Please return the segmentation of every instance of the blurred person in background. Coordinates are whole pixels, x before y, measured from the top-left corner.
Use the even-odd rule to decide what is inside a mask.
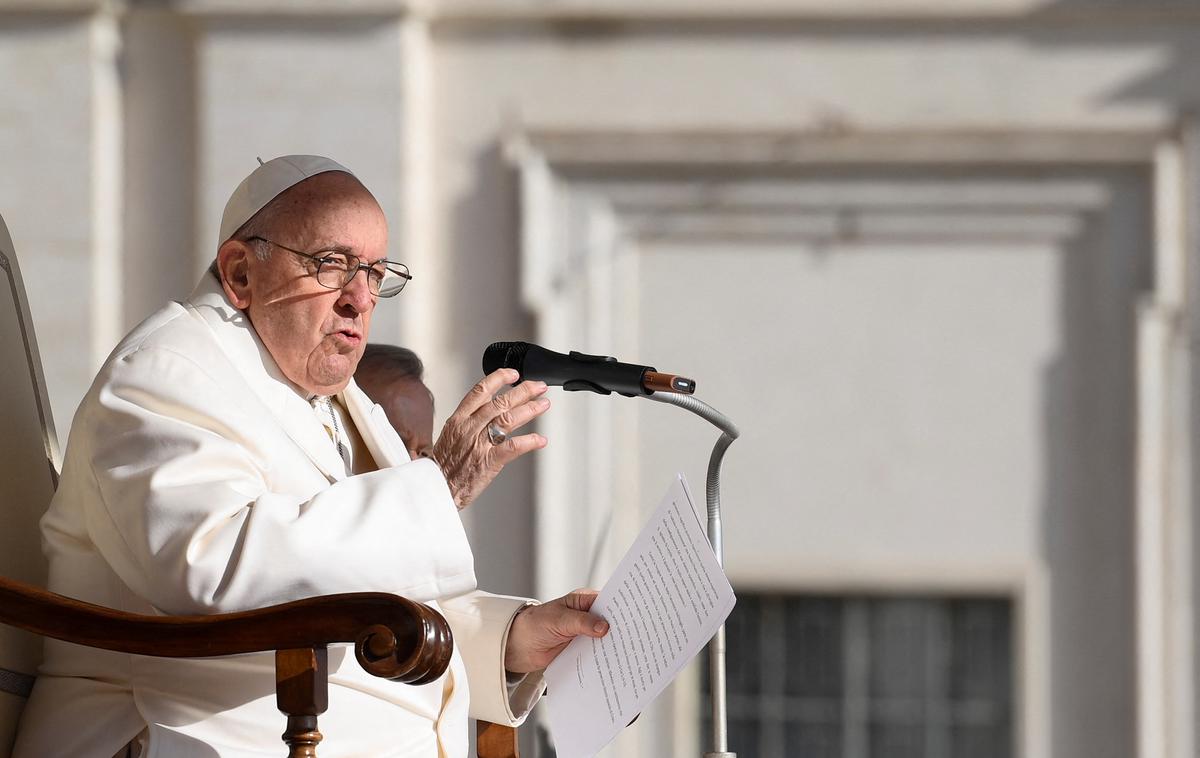
[[[434,397],[423,381],[424,369],[422,361],[412,350],[399,346],[373,343],[366,346],[354,375],[354,380],[373,402],[382,406],[389,421],[404,443],[410,458],[430,457],[433,445],[434,423]]]

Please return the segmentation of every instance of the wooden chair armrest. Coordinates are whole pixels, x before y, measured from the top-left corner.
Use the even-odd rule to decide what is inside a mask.
[[[354,593],[319,596],[246,612],[187,616],[151,616],[126,613],[69,598],[13,580],[0,577],[0,622],[51,638],[105,650],[160,657],[205,657],[301,648],[317,648],[336,643],[354,643],[359,664],[373,675],[419,685],[436,680],[448,668],[453,644],[449,626],[441,615],[424,605],[388,593]]]

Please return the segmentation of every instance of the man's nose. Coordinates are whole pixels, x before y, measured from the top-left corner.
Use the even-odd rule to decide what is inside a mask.
[[[349,306],[358,313],[366,312],[372,309],[376,301],[376,296],[370,292],[366,270],[360,269],[342,289],[338,303]]]

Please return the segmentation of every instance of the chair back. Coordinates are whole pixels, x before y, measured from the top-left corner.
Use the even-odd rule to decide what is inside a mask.
[[[57,484],[60,458],[27,300],[12,241],[4,221],[0,217],[0,421],[0,575],[42,587],[46,586],[46,562],[42,552],[38,522],[47,507]],[[0,625],[0,756],[10,755],[18,719],[42,656],[42,638],[8,626]]]

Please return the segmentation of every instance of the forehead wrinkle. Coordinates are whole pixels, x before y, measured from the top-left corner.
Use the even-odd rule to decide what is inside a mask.
[[[370,265],[386,259],[386,254],[370,260],[352,246],[333,236],[329,228],[330,218],[346,207],[357,209],[366,204],[368,210],[378,214],[386,229],[386,219],[374,198],[358,185],[357,191],[329,193],[307,191],[286,199],[273,227],[282,231],[290,241],[283,243],[309,254],[338,253],[353,257]]]
[[[382,210],[374,196],[354,177],[338,172],[329,172],[309,178],[293,186],[276,200],[279,204],[277,222],[281,226],[285,225],[313,238],[318,233],[317,229],[329,216],[344,208],[373,211],[383,217]]]

